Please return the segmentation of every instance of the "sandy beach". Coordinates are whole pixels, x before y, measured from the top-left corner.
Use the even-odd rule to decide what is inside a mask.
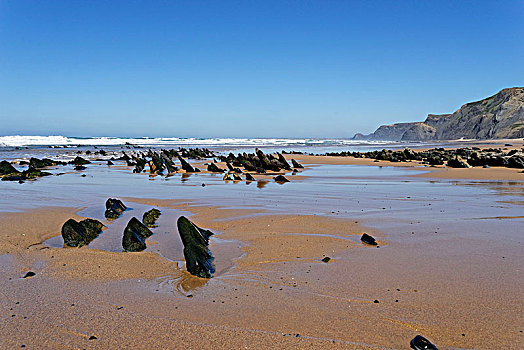
[[[392,163],[367,159],[286,154],[306,167],[297,173],[284,172],[291,182],[283,184],[274,183],[272,175],[255,176],[257,181],[222,181],[222,176],[205,172],[167,177],[131,173],[132,168],[118,163],[112,169],[102,162],[95,162],[83,172],[39,179],[33,182],[1,184],[9,194],[1,200],[0,227],[0,291],[1,321],[0,348],[66,349],[145,348],[178,349],[253,348],[406,349],[414,335],[422,334],[442,349],[515,349],[523,347],[523,284],[522,233],[524,196],[524,174],[518,169],[493,167],[489,168],[454,169],[443,166],[431,167],[415,162]],[[197,278],[187,273],[175,221],[182,215],[216,234],[210,244],[217,270],[212,279]],[[129,219],[155,207],[163,212],[144,252],[123,253],[120,246],[123,229]],[[68,218],[97,218],[107,227],[90,245],[79,248],[63,248],[59,230]],[[112,222],[103,218],[104,200],[118,196],[130,209]],[[365,232],[376,238],[378,246],[363,245],[359,237]],[[200,168],[205,161],[191,162]],[[36,275],[23,278],[29,270]]]

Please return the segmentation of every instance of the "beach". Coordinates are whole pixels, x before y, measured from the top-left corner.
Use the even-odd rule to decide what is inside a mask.
[[[428,165],[418,161],[392,162],[360,158],[283,153],[287,161],[296,160],[305,168],[281,172],[290,182],[280,183],[273,181],[277,173],[254,174],[255,181],[223,180],[223,174],[209,173],[204,167],[214,157],[188,161],[203,171],[189,174],[183,171],[166,176],[145,172],[136,174],[124,161],[114,159],[114,165],[107,165],[107,157],[84,153],[80,154],[93,162],[77,172],[68,166],[48,168],[53,175],[22,183],[1,181],[0,216],[0,300],[2,324],[0,348],[69,349],[137,348],[186,349],[240,348],[361,349],[406,349],[414,336],[421,334],[442,349],[516,349],[524,347],[522,300],[524,296],[522,234],[524,195],[524,174],[520,169],[501,167],[463,169]],[[216,271],[212,279],[197,278],[186,271],[182,243],[175,223],[183,214],[200,227],[214,231],[209,247],[215,259]],[[157,207],[162,213],[144,252],[122,252],[122,232],[131,217],[142,218],[143,212]],[[61,226],[69,219],[95,218],[107,226],[91,244],[80,248],[62,247]],[[106,198],[120,198],[128,208],[116,221],[104,218]],[[363,232],[375,237],[377,246],[360,242]],[[523,140],[511,140],[494,144],[498,148],[509,142],[518,150]],[[66,161],[77,155],[73,150],[56,150],[55,155],[67,153]],[[40,156],[50,149],[37,149],[24,152]],[[148,151],[122,148],[115,153]],[[494,147],[492,143],[463,146]],[[226,162],[216,161],[218,167],[226,170]],[[29,270],[36,275],[23,278]]]

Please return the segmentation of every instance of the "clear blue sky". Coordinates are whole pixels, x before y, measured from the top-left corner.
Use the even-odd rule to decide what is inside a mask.
[[[350,137],[356,132],[371,132],[380,124],[424,119],[428,113],[451,113],[465,103],[492,95],[504,87],[524,86],[524,1],[155,1],[0,1],[0,135],[20,134],[35,135],[61,134],[71,136],[276,137]]]

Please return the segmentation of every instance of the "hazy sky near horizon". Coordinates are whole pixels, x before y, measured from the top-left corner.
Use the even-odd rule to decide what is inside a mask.
[[[0,135],[135,136],[198,137],[350,137],[356,132],[371,132],[380,124],[423,120],[428,113],[449,113],[459,108],[462,104],[487,97],[506,87],[524,86],[524,1],[50,1],[0,0]]]

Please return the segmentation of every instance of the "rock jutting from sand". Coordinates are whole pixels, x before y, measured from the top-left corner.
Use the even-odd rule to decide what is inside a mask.
[[[196,172],[194,168],[186,161],[181,157],[178,157],[178,158],[181,163],[181,165],[182,169],[189,173],[191,173]]]
[[[369,245],[377,245],[376,239],[366,233],[364,233],[361,237],[361,241]]]
[[[246,178],[246,181],[255,181],[255,179],[251,174],[247,173],[245,174]]]
[[[207,171],[214,172],[219,172],[221,173],[225,171],[224,169],[219,169],[217,165],[213,163],[209,163],[207,167]]]
[[[285,177],[283,175],[279,175],[274,178],[274,179],[276,182],[281,183],[289,182],[289,180]]]
[[[211,278],[215,270],[213,262],[214,259],[208,247],[209,243],[209,237],[213,235],[212,231],[201,229],[184,216],[181,216],[177,221],[178,230],[184,246],[184,255],[186,262],[186,267],[189,273],[202,278]]]
[[[123,213],[127,208],[121,201],[117,199],[109,198],[106,202],[106,206],[105,217],[109,219],[115,219]]]
[[[295,168],[305,168],[295,160],[293,159],[291,159],[291,161],[294,169]]]
[[[79,222],[73,219],[70,219],[64,223],[61,230],[61,234],[63,238],[64,242],[64,246],[73,247],[80,247],[88,244],[96,238],[97,238],[101,231],[104,226],[102,223],[97,220],[93,219],[86,219]]]
[[[73,160],[68,163],[76,166],[81,165],[83,165],[90,164],[91,162],[90,161],[83,158],[79,156],[78,156]]]
[[[152,233],[144,224],[134,217],[133,216],[128,223],[124,231],[122,242],[123,249],[127,252],[138,252],[146,249],[146,245],[145,241]]]
[[[161,214],[160,210],[154,208],[144,213],[142,221],[146,226],[151,228],[156,227],[155,223],[158,218],[159,218]]]
[[[438,350],[437,347],[428,340],[425,338],[419,335],[415,336],[410,342],[410,347],[415,350]]]

